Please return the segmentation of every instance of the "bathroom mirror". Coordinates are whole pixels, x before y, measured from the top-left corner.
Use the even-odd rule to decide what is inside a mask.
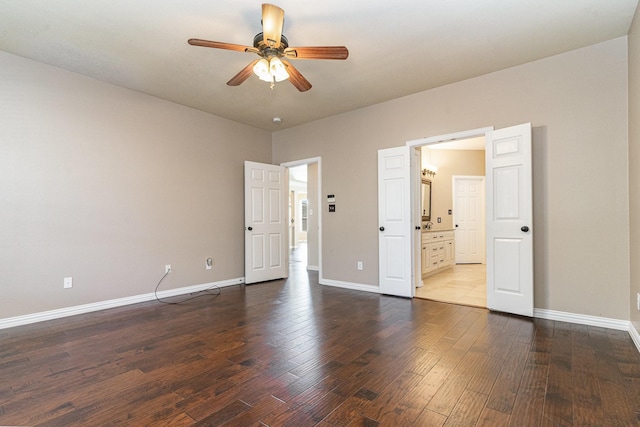
[[[422,211],[422,221],[430,221],[431,215],[431,180],[422,179],[421,189],[421,193],[422,205],[421,203]]]

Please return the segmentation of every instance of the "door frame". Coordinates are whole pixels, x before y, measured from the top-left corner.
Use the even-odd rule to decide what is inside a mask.
[[[478,137],[485,137],[485,152],[487,148],[487,144],[486,133],[494,130],[493,125],[492,126],[480,128],[457,132],[412,140],[406,142],[406,145],[411,148],[418,148],[445,142]],[[415,243],[412,247],[412,259],[415,261],[420,255],[420,253],[415,253]],[[421,281],[421,277],[416,277],[414,281],[413,287],[419,287]],[[485,188],[485,218],[486,216],[486,203],[487,191],[493,191]],[[414,195],[412,191],[411,195],[412,199],[411,203],[417,203],[414,199]],[[413,170],[410,175],[413,176],[414,172]],[[485,276],[485,282],[487,279],[486,274]]]
[[[313,157],[304,159],[280,163],[280,166],[287,168],[304,165],[307,165],[317,163],[318,171],[317,183],[318,183],[317,193],[318,197],[317,204],[318,232],[318,261],[319,281],[323,282],[322,243],[322,215],[323,211],[322,198],[322,161],[321,157]],[[291,236],[287,236],[288,242]],[[289,231],[289,227],[287,227],[287,234]],[[286,261],[290,262],[289,257]],[[286,221],[290,221],[289,217]],[[286,216],[289,216],[288,212]]]

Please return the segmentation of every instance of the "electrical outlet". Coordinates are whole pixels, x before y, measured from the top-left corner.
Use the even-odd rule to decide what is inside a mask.
[[[205,266],[206,270],[211,270],[212,268],[213,261],[212,258],[207,258],[206,261]]]
[[[362,261],[358,261],[357,264],[357,269],[359,270],[363,270],[363,263]]]
[[[72,277],[66,277],[63,282],[63,286],[65,289],[68,288],[72,288],[73,284],[72,281]]]
[[[172,269],[170,264],[166,264],[168,265],[165,265],[165,272],[166,274],[171,273]]]

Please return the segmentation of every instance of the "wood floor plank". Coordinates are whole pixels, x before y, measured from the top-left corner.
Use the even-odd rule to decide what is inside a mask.
[[[467,389],[462,395],[447,420],[444,426],[475,426],[485,406],[487,396],[483,394]]]
[[[267,396],[247,410],[242,412],[238,415],[220,424],[220,425],[231,426],[242,426],[257,425],[261,419],[266,417],[281,408],[286,407],[285,403],[271,396]]]
[[[573,385],[571,348],[570,333],[570,327],[567,323],[556,322],[554,329],[553,341],[551,345],[551,350],[550,361],[548,369],[547,390],[545,395],[544,406],[543,423],[558,426],[570,426],[574,424],[573,411],[573,400],[574,390]]]
[[[294,267],[288,279],[253,285],[222,288],[219,297],[198,298],[177,306],[148,302],[2,330],[0,334],[0,425],[67,426],[106,425],[181,425],[404,426],[473,425],[488,426],[637,425],[640,408],[640,356],[627,332],[500,314],[481,309],[423,300],[411,300],[318,285],[318,273]]]
[[[434,426],[432,427],[443,426],[446,422],[447,418],[443,415],[425,408],[415,421],[413,425],[418,426]]]
[[[510,416],[502,412],[497,411],[489,408],[485,406],[481,413],[476,425],[479,427],[505,427],[509,426]]]
[[[367,417],[381,422],[385,422],[386,417],[393,412],[398,403],[406,396],[408,392],[414,389],[422,379],[424,377],[406,370],[397,379],[393,381],[385,388],[372,400],[364,407],[363,414]]]
[[[248,411],[251,407],[245,403],[239,400],[237,400],[219,410],[198,421],[195,425],[200,427],[201,426],[217,426],[222,424],[238,416],[238,415]]]
[[[501,370],[495,382],[488,399],[487,407],[507,414],[511,414],[520,386],[523,373],[526,365],[529,352],[529,345],[522,343],[514,343],[511,347],[511,356],[505,360]]]

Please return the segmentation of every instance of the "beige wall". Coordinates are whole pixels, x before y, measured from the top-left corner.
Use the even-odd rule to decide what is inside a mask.
[[[405,97],[274,133],[273,138],[273,161],[277,163],[317,156],[322,156],[323,244],[323,276],[328,279],[374,286],[378,285],[377,149],[403,145],[409,140],[489,126],[500,128],[531,121],[533,128],[535,307],[619,319],[629,319],[629,199],[627,123],[627,38],[624,37],[480,77]],[[326,194],[336,194],[337,213],[326,213]],[[359,272],[356,268],[356,260],[363,260],[365,268]]]
[[[172,264],[173,273],[164,280],[161,290],[243,277],[243,160],[271,162],[271,134],[191,109],[8,54],[0,51],[0,91],[2,98],[0,105],[0,253],[0,317],[4,318],[152,292],[164,272],[164,264]],[[62,289],[65,276],[73,276],[73,289]],[[205,258],[214,258],[213,270],[205,271]]]
[[[432,209],[431,220],[433,229],[454,229],[453,216],[448,214],[449,209],[453,210],[453,176],[463,175],[470,176],[485,176],[485,152],[480,150],[460,150],[430,149],[423,146],[423,164],[425,159],[430,159],[431,164],[437,166],[438,170],[435,176],[428,177],[432,182]],[[436,222],[440,216],[442,223]]]
[[[630,208],[630,264],[631,268],[630,305],[631,319],[636,330],[640,332],[640,313],[637,309],[636,302],[637,295],[640,291],[640,7],[636,12],[629,36],[629,156],[630,186],[629,190]]]

